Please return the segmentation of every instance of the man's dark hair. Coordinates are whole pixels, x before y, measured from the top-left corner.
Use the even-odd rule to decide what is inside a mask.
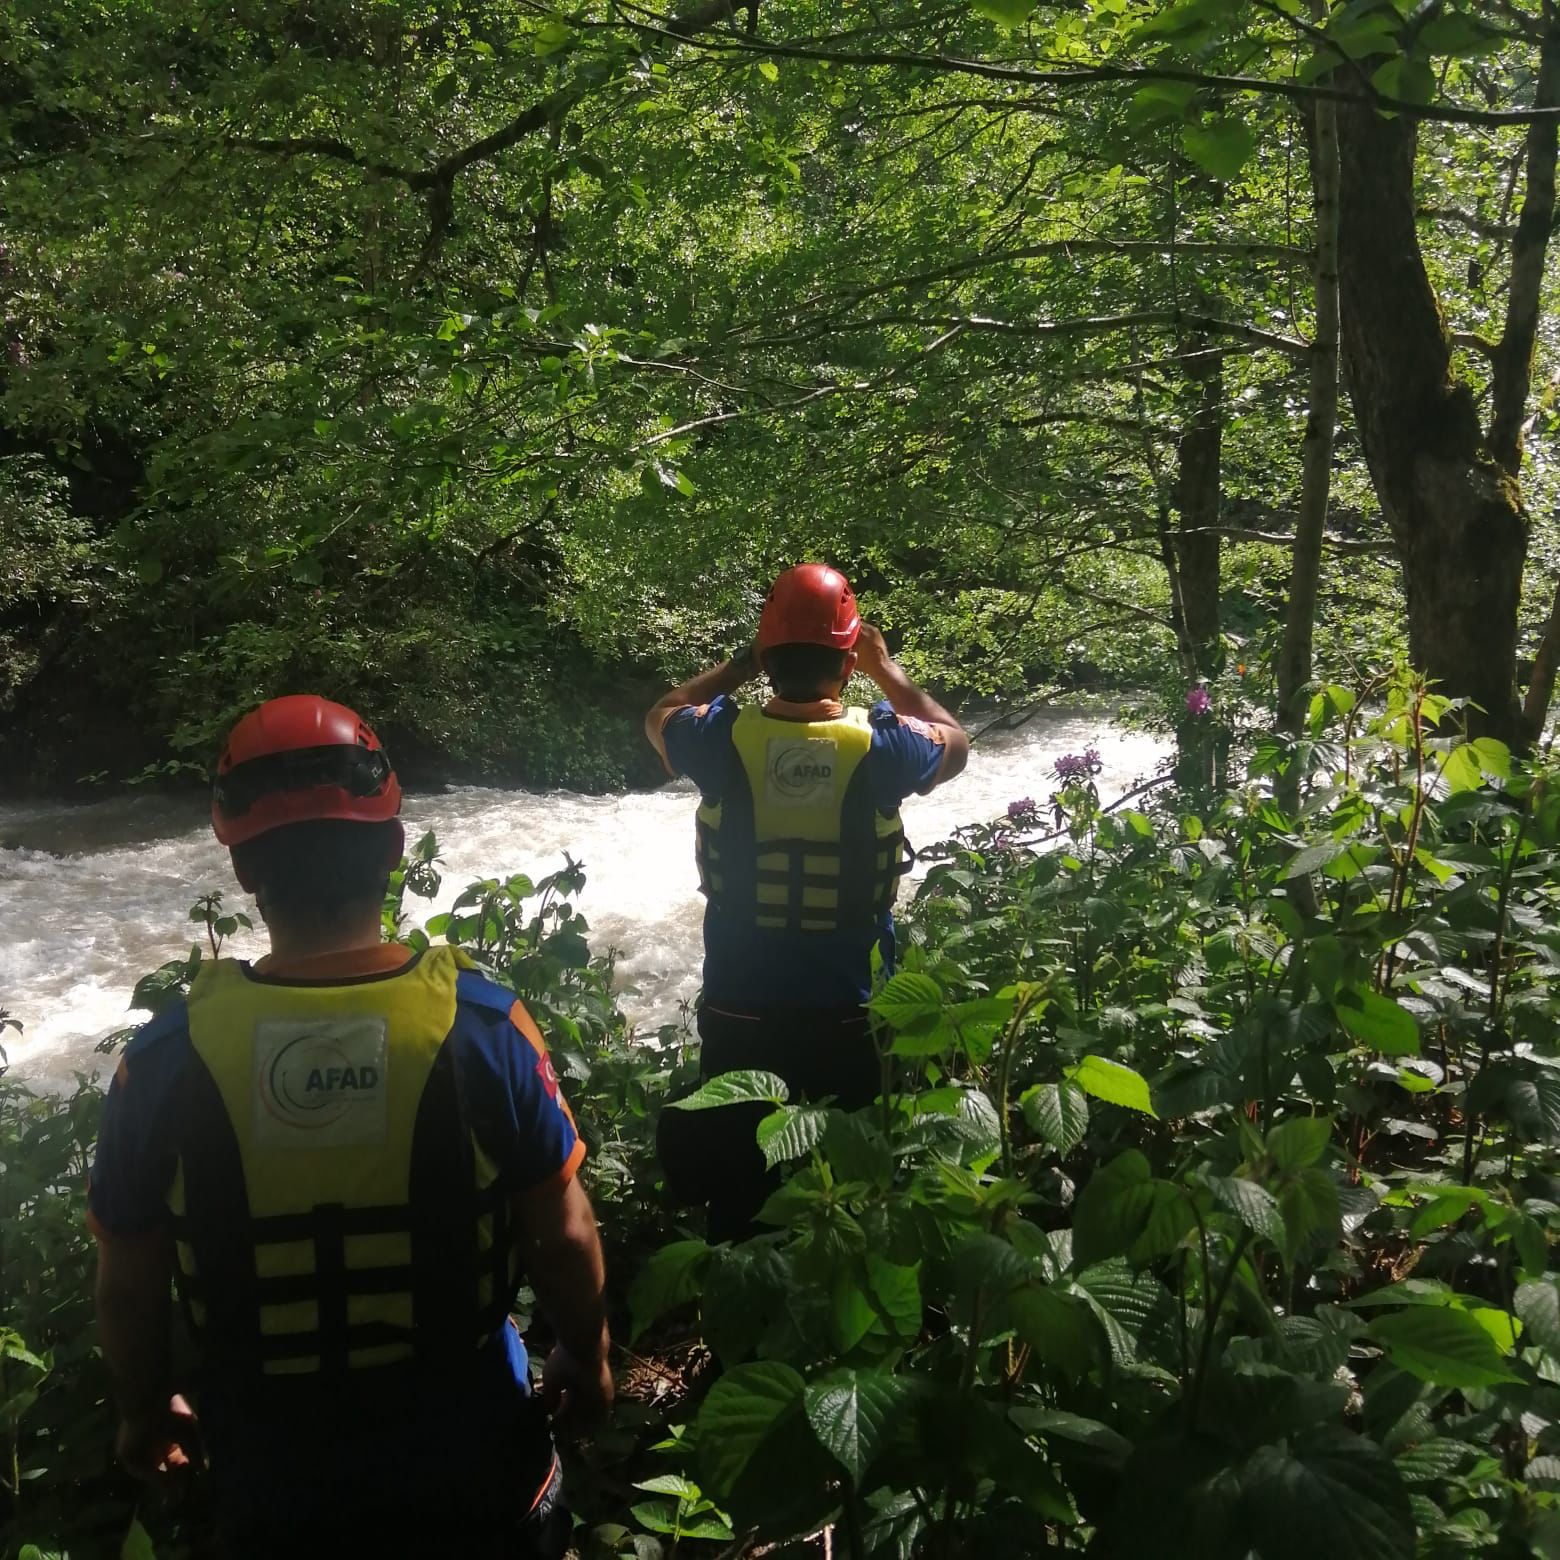
[[[824,696],[832,696],[843,678],[848,651],[804,643],[773,645],[764,652],[764,669],[775,692],[780,698],[795,702],[805,702]]]
[[[301,822],[280,827],[232,848],[236,868],[263,898],[266,912],[297,918],[327,917],[355,905],[383,899],[393,865],[390,860],[396,821],[369,823],[333,819]]]

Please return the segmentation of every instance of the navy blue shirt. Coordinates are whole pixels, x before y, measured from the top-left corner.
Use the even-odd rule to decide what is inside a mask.
[[[886,913],[875,927],[835,932],[789,932],[758,928],[731,919],[710,902],[705,913],[704,1001],[740,1013],[775,1007],[851,1007],[870,997],[872,951],[879,948],[886,968],[893,966],[893,919]],[[885,700],[870,710],[871,746],[863,761],[875,806],[886,816],[895,812],[907,796],[928,791],[935,785],[945,749],[935,729],[915,718],[898,716]],[[662,732],[667,760],[674,773],[692,778],[709,804],[719,803],[742,763],[730,735],[741,706],[723,694],[704,707],[686,706],[671,713]],[[777,700],[765,707],[776,718],[821,719],[817,706],[789,705]]]

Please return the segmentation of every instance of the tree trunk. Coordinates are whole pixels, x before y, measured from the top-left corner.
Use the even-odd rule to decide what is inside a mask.
[[[1384,119],[1368,106],[1348,104],[1339,107],[1340,167],[1339,282],[1344,355],[1357,424],[1378,499],[1402,558],[1411,658],[1447,695],[1467,697],[1483,709],[1469,712],[1470,727],[1521,744],[1522,728],[1515,681],[1518,606],[1528,523],[1517,483],[1494,459],[1481,428],[1473,394],[1452,377],[1451,343],[1419,249],[1414,207],[1415,122],[1408,118]]]
[[[1196,390],[1197,401],[1178,438],[1175,495],[1179,526],[1174,538],[1186,635],[1200,675],[1213,676],[1218,669],[1221,626],[1220,599],[1221,535],[1218,529],[1221,513],[1223,371],[1221,358],[1196,359],[1186,370]]]
[[[1336,104],[1318,99],[1314,112],[1311,154],[1315,233],[1314,291],[1315,323],[1311,354],[1307,420],[1302,453],[1302,481],[1294,545],[1284,634],[1277,666],[1277,724],[1279,731],[1297,738],[1303,729],[1307,703],[1303,695],[1313,676],[1314,627],[1323,539],[1328,511],[1338,403],[1339,306],[1338,253],[1339,217],[1339,148]],[[1299,763],[1292,760],[1279,779],[1276,793],[1282,806],[1294,811],[1299,799]]]

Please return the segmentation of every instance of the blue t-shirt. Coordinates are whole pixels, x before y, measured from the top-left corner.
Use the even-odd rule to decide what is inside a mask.
[[[501,1185],[510,1195],[573,1176],[585,1152],[540,1035],[512,993],[470,970],[457,974],[454,1022],[444,1045],[455,1047],[472,1133],[499,1171]],[[104,1106],[89,1192],[89,1220],[100,1238],[137,1235],[170,1225],[168,1198],[177,1165],[184,1072],[194,1058],[185,1005],[179,1001],[138,1031],[124,1052]],[[514,1417],[514,1400],[530,1396],[528,1356],[517,1329],[500,1325],[461,1383],[448,1382],[450,1421],[474,1426]],[[215,1460],[227,1452],[227,1477],[239,1476],[250,1489],[275,1486],[280,1470],[268,1464],[284,1449],[251,1422],[250,1410],[229,1409],[224,1384],[212,1382],[198,1406]],[[352,1456],[381,1468],[415,1427],[396,1423],[392,1412],[382,1424],[346,1424],[335,1431],[356,1440]],[[319,1382],[321,1415],[331,1415],[333,1387]],[[355,978],[376,981],[392,978],[409,963]],[[301,1397],[309,1395],[312,1378],[291,1377]],[[458,1476],[461,1453],[451,1446],[451,1478]],[[354,978],[337,977],[308,983],[351,984]],[[249,978],[263,985],[268,978],[245,967]],[[435,1445],[423,1449],[423,1458],[443,1455]]]
[[[886,913],[875,927],[834,932],[789,932],[758,928],[735,921],[710,902],[704,915],[704,1000],[711,1005],[745,1013],[768,1008],[854,1007],[871,995],[871,955],[876,946],[887,968],[893,966],[893,920]],[[894,813],[908,796],[929,791],[935,783],[945,750],[924,722],[897,715],[885,700],[870,709],[871,746],[863,761],[874,804],[884,816]],[[704,707],[686,706],[673,712],[662,731],[668,763],[676,774],[691,777],[708,803],[719,803],[742,765],[731,735],[740,705],[723,694]]]

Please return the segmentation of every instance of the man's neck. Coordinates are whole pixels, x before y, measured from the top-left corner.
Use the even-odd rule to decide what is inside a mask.
[[[266,964],[288,965],[338,954],[349,954],[379,946],[383,939],[382,926],[377,907],[366,907],[327,922],[301,921],[295,922],[279,917],[267,921],[271,950]]]

